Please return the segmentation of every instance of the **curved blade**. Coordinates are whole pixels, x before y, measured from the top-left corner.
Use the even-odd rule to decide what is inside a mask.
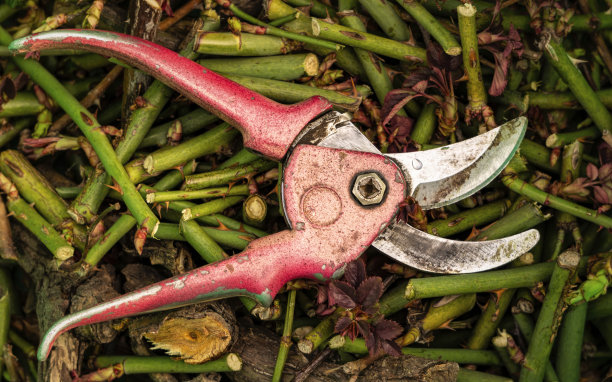
[[[493,180],[503,169],[508,163],[518,148],[526,130],[528,120],[524,117],[520,117],[502,125],[486,133],[470,139],[443,147],[431,150],[407,153],[391,154],[386,155],[394,160],[402,170],[409,181],[409,191],[423,209],[435,208],[454,203],[476,192]]]
[[[469,273],[483,271],[501,266],[513,260],[531,249],[539,239],[539,234],[537,230],[533,229],[505,238],[487,241],[458,241],[441,238],[413,228],[401,220],[388,226],[371,245],[398,261],[411,267],[428,272],[437,273]]]

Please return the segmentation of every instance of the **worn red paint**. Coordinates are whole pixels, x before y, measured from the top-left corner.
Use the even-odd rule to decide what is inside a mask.
[[[111,32],[88,30],[58,30],[33,35],[19,41],[17,46],[18,52],[37,51],[62,48],[80,49],[118,58],[128,64],[147,72],[207,110],[236,127],[242,132],[245,146],[267,157],[278,160],[282,159],[297,135],[306,124],[323,112],[331,108],[330,102],[321,97],[313,97],[300,103],[292,105],[280,104],[235,83],[170,50],[148,41],[132,36]]]

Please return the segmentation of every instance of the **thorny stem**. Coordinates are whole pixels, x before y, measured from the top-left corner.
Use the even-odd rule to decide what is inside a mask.
[[[580,365],[582,357],[582,348],[587,312],[587,304],[583,302],[576,305],[570,306],[564,316],[559,332],[559,336],[557,346],[557,352],[555,362],[557,374],[563,376],[563,380],[572,381],[580,381]]]
[[[95,117],[74,98],[56,78],[39,63],[33,60],[26,60],[20,57],[13,57],[13,61],[52,97],[59,106],[71,117],[94,148],[105,169],[118,184],[122,192],[122,198],[143,229],[147,231],[153,237],[160,221],[148,207],[130,180],[125,170],[115,155],[113,148]],[[0,26],[0,43],[6,45],[11,43],[12,37]]]
[[[557,333],[566,304],[563,300],[563,295],[569,286],[571,278],[579,264],[580,260],[580,254],[574,251],[567,251],[560,255],[555,263],[548,289],[538,317],[521,372],[520,380],[525,382],[534,381],[541,381],[544,375],[545,369],[545,365],[551,352],[553,343]]]
[[[220,5],[229,9],[238,17],[248,22],[259,26],[265,29],[263,33],[279,37],[286,38],[301,42],[319,46],[330,49],[339,50],[343,48],[342,45],[331,43],[327,41],[286,31],[282,29],[271,26],[244,12],[234,4],[233,4],[228,0],[214,0]]]
[[[416,356],[431,359],[440,359],[452,362],[456,362],[465,364],[488,365],[500,365],[501,361],[495,352],[488,350],[454,349],[420,348],[403,347],[401,350],[403,354]],[[350,353],[359,354],[367,354],[368,350],[366,346],[364,338],[357,338],[353,341],[346,337],[344,343],[339,349]]]
[[[281,342],[272,379],[273,382],[277,382],[281,380],[283,369],[292,343],[291,338],[295,308],[296,294],[297,290],[294,289],[289,291],[285,318],[281,340]]]
[[[448,55],[456,56],[462,53],[462,47],[448,30],[416,0],[397,0],[397,3],[405,9],[416,21],[420,25],[439,43]]]
[[[385,38],[372,34],[360,32],[353,29],[336,24],[332,24],[316,18],[309,17],[284,3],[280,0],[268,0],[265,2],[266,14],[270,20],[272,20],[298,12],[296,20],[283,25],[283,29],[298,33],[304,33],[311,36],[316,36],[326,40],[332,41],[354,47],[365,49],[375,53],[405,61],[415,61],[426,62],[425,49],[410,46],[397,41]]]
[[[502,217],[509,207],[511,203],[507,200],[496,201],[485,205],[471,209],[465,210],[441,220],[436,220],[427,224],[427,231],[432,234],[442,237],[448,237],[471,229],[480,226],[493,222]]]
[[[242,361],[238,354],[234,353],[230,353],[218,359],[201,364],[189,364],[180,360],[176,360],[172,357],[156,356],[100,356],[96,357],[95,364],[97,368],[105,368],[119,365],[123,373],[127,375],[133,374],[154,373],[197,373],[226,372],[239,371],[242,366]]]
[[[411,37],[411,33],[408,27],[394,9],[390,2],[383,0],[359,0],[359,3],[376,22],[383,32],[389,37],[394,40],[401,41],[408,41]]]
[[[601,130],[604,135],[612,133],[612,116],[609,112],[581,73],[572,62],[569,56],[560,43],[551,40],[544,43],[543,48],[549,61],[557,71],[559,75],[569,87],[572,92],[579,102],[587,112],[597,127]]]
[[[248,185],[236,185],[231,187],[220,187],[189,191],[167,191],[148,193],[146,199],[148,203],[156,203],[168,201],[185,200],[202,199],[218,197],[222,197],[240,195],[249,195]]]
[[[501,180],[509,189],[517,193],[537,202],[560,211],[568,213],[581,219],[583,219],[607,228],[612,228],[612,218],[603,214],[598,214],[597,211],[584,207],[572,202],[542,191],[513,175],[504,175]]]
[[[185,176],[185,190],[191,191],[230,183],[240,179],[249,175],[269,170],[276,167],[276,163],[265,159],[259,159],[244,165],[230,167],[205,173],[191,175]]]
[[[123,72],[123,67],[117,65],[110,71],[106,75],[80,102],[83,107],[88,108],[93,105],[95,101],[99,99],[106,90],[119,76]],[[71,118],[67,113],[54,122],[49,129],[48,135],[54,135],[58,133],[67,125],[71,122]]]

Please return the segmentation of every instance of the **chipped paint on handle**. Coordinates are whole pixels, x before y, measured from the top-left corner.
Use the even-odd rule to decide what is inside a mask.
[[[332,108],[330,102],[321,97],[313,97],[295,105],[283,105],[269,99],[205,68],[175,52],[146,40],[120,33],[92,30],[73,30],[65,29],[36,34],[13,41],[8,48],[14,52],[23,53],[62,48],[80,49],[119,59],[150,74],[197,104],[239,129],[243,134],[245,146],[269,158],[279,160],[283,158],[295,138],[306,124],[320,114]]]
[[[281,232],[255,240],[242,252],[225,260],[198,268],[189,272],[152,285],[80,312],[69,315],[55,323],[44,336],[38,351],[39,360],[45,360],[56,338],[66,331],[76,327],[149,312],[169,309],[197,302],[237,296],[250,297],[267,306],[285,283],[295,278],[313,278],[326,279],[338,276],[346,264],[359,256],[379,234],[382,222],[388,222],[395,216],[406,192],[405,182],[388,181],[402,175],[396,165],[379,154],[367,153],[298,144],[285,166],[283,187],[284,203],[288,220],[294,229]],[[351,196],[349,191],[356,176],[364,170],[377,173],[387,181],[386,197],[380,205],[365,208]]]

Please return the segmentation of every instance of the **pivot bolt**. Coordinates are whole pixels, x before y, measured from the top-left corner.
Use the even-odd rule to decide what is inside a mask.
[[[382,202],[386,189],[386,184],[377,173],[365,173],[357,176],[353,184],[352,193],[363,206],[380,204]]]

